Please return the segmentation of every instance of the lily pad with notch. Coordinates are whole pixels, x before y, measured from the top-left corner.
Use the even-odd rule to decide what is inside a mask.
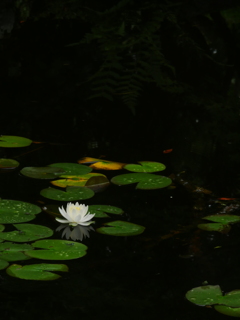
[[[240,290],[235,290],[228,293],[224,295],[223,294],[220,288],[220,286],[216,285],[206,285],[198,287],[192,289],[186,293],[186,297],[189,301],[193,303],[201,306],[218,305],[223,305],[234,308],[240,308]]]
[[[110,217],[105,213],[108,213],[116,215],[120,215],[124,213],[124,211],[120,208],[114,206],[108,205],[90,205],[89,208],[89,213],[94,214],[95,214],[95,217],[93,218],[103,218]]]
[[[125,169],[129,171],[136,172],[146,172],[150,173],[162,171],[166,169],[166,166],[163,164],[158,162],[148,161],[139,161],[140,165],[136,164],[128,164],[124,166],[124,170]]]
[[[17,244],[10,242],[3,242],[5,243],[0,243],[0,259],[8,261],[13,261],[26,260],[30,259],[28,255],[27,257],[25,254],[28,250],[34,249],[33,248],[31,245],[27,244]]]
[[[70,187],[66,188],[66,191],[59,190],[54,188],[48,188],[41,190],[40,194],[44,197],[50,199],[60,201],[76,201],[81,200],[88,199],[94,196],[94,191],[88,188],[84,187]]]
[[[43,281],[54,280],[59,279],[61,276],[57,274],[51,272],[51,271],[55,271],[68,272],[68,267],[64,264],[49,264],[43,263],[41,264],[36,264],[21,266],[23,265],[14,264],[8,267],[6,271],[8,275],[18,278],[28,280],[39,280]]]
[[[7,224],[18,223],[27,222],[33,220],[37,214],[41,212],[41,208],[35,205],[25,202],[13,200],[6,200],[2,199],[4,200],[0,200],[0,223],[3,224]]]
[[[173,181],[169,178],[164,176],[156,175],[148,173],[131,173],[127,174],[124,174],[116,176],[111,179],[111,182],[117,185],[126,185],[130,184],[137,183],[136,189],[154,189],[163,188],[169,186],[172,182]]]
[[[60,168],[42,167],[25,167],[19,172],[23,175],[31,178],[38,179],[53,179],[57,178],[65,172],[64,170]]]
[[[32,224],[14,224],[14,227],[18,229],[19,230],[8,232],[4,232],[0,233],[0,239],[16,242],[26,242],[33,241],[38,239],[45,238],[49,237],[53,235],[53,231],[49,228],[44,226]]]
[[[129,222],[123,221],[117,220],[119,221],[114,221],[106,223],[104,223],[104,227],[99,227],[101,228],[96,229],[97,232],[103,234],[115,236],[133,236],[138,235],[144,232],[145,228],[145,227],[135,224]]]
[[[24,147],[29,146],[32,142],[33,141],[27,138],[16,136],[11,136],[1,135],[0,138],[0,147],[13,148]]]
[[[80,243],[74,242],[75,241],[61,240],[50,239],[48,240],[40,240],[33,243],[32,242],[32,246],[35,248],[43,249],[41,250],[29,250],[25,253],[30,257],[39,259],[52,260],[65,260],[76,259],[84,256],[86,253],[88,247]]]

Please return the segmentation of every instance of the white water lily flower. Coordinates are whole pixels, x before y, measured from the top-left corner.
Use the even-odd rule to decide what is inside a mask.
[[[75,204],[71,203],[71,202],[67,204],[66,212],[63,207],[58,209],[60,210],[61,215],[66,219],[62,219],[56,218],[57,221],[61,223],[67,223],[71,226],[76,226],[78,225],[87,226],[95,222],[91,221],[90,220],[96,215],[88,213],[88,207],[83,204],[79,204],[78,202]]]

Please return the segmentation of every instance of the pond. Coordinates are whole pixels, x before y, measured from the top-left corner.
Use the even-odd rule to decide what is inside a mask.
[[[239,288],[239,227],[238,222],[239,204],[238,199],[219,199],[208,190],[195,186],[181,177],[171,175],[174,184],[167,183],[160,188],[150,189],[136,189],[136,181],[131,181],[131,184],[118,186],[121,183],[111,183],[102,191],[100,187],[104,180],[97,180],[92,184],[97,192],[92,196],[83,200],[57,201],[42,192],[50,187],[61,193],[63,189],[50,183],[51,179],[41,179],[41,175],[50,173],[43,170],[39,172],[25,169],[28,165],[42,167],[55,163],[71,162],[80,167],[84,164],[77,164],[78,159],[55,152],[45,154],[46,147],[34,153],[36,146],[17,149],[4,148],[4,158],[12,157],[20,162],[20,166],[15,169],[1,169],[1,205],[6,207],[5,199],[29,203],[38,207],[40,211],[33,220],[19,223],[26,225],[41,225],[52,230],[53,234],[37,241],[63,240],[70,241],[68,247],[77,247],[81,244],[81,250],[86,247],[84,254],[69,260],[36,258],[35,252],[46,251],[37,246],[29,250],[34,253],[27,256],[27,251],[20,249],[21,253],[31,259],[8,260],[10,265],[17,264],[21,266],[43,264],[66,265],[65,269],[60,270],[45,268],[62,277],[51,281],[30,280],[20,279],[17,273],[6,272],[6,267],[0,271],[1,299],[1,315],[3,319],[64,319],[73,317],[93,319],[101,317],[108,319],[154,319],[158,318],[171,320],[194,319],[227,319],[225,315],[214,310],[214,305],[222,304],[237,311],[238,304],[231,302],[222,302],[221,295]],[[76,202],[83,203],[91,208],[104,205],[120,208],[122,213],[107,212],[108,217],[100,217],[99,211],[95,216],[88,236],[82,236],[82,240],[72,240],[69,232],[58,230],[60,223],[55,220],[57,216],[61,218],[57,208],[62,207],[66,208],[68,202]],[[211,303],[203,303],[197,292],[193,298],[185,295],[194,288],[201,287],[195,290],[213,290],[212,285],[219,285],[218,298]],[[211,221],[222,224],[218,230],[199,228],[198,224],[206,224],[202,217],[221,214],[221,221]],[[107,177],[108,181],[122,174],[136,174],[133,167],[129,172],[123,167],[118,170],[93,170]],[[110,234],[99,233],[104,224],[114,221],[122,221],[121,229]],[[0,244],[7,244],[7,249],[11,248],[10,243],[29,245],[34,245],[36,239],[24,242],[9,239]],[[13,224],[8,222],[1,234],[9,233],[16,229],[19,222]],[[142,173],[138,166],[138,174],[152,174],[158,177],[170,175],[166,172]],[[129,231],[124,229],[128,223],[134,228]],[[19,229],[18,234],[24,233],[28,235],[28,231]],[[55,250],[62,254],[64,250],[60,247]],[[191,303],[192,299],[200,299],[198,303]],[[4,261],[3,253],[5,249],[1,249],[1,257]],[[104,160],[106,166],[114,165],[108,162]],[[51,250],[52,257],[57,253]],[[208,298],[213,299],[210,291]],[[56,175],[54,181],[60,176]]]

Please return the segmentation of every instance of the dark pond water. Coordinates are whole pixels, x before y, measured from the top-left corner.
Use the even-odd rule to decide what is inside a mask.
[[[135,186],[118,187],[112,185],[105,191],[84,202],[86,204],[108,204],[122,208],[125,213],[121,219],[145,226],[146,230],[143,234],[132,237],[121,237],[109,236],[91,232],[90,238],[84,239],[83,243],[88,246],[88,254],[82,258],[64,262],[69,268],[69,273],[62,273],[60,280],[43,282],[22,280],[8,276],[4,270],[0,271],[0,309],[1,319],[47,319],[51,320],[72,319],[145,319],[191,320],[196,319],[226,319],[226,317],[213,309],[195,306],[185,299],[186,292],[194,287],[198,287],[205,281],[212,285],[219,284],[225,292],[239,288],[239,269],[240,265],[239,254],[239,228],[236,224],[228,234],[212,233],[200,230],[195,226],[201,221],[201,217],[219,211],[219,205],[213,202],[210,196],[201,195],[204,203],[202,212],[194,210],[194,199],[180,184],[174,189],[161,189],[149,191],[135,190]],[[48,182],[24,178],[17,172],[1,175],[1,198],[25,201],[42,206],[52,202],[39,196],[39,192]],[[54,162],[77,161],[56,149],[46,155],[43,151],[22,156],[22,167],[32,165],[46,165]],[[33,222],[47,226],[55,230],[59,224],[43,211]],[[57,239],[62,235],[56,231],[52,238]],[[27,262],[40,263],[36,258]],[[101,219],[94,227],[101,225]],[[119,174],[115,172],[107,176]]]

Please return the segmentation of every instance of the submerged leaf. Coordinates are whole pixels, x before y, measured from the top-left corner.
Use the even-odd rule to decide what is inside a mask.
[[[132,236],[140,234],[144,232],[145,228],[145,227],[139,225],[124,221],[112,221],[114,222],[105,223],[103,227],[96,229],[97,232],[108,235],[117,236]]]
[[[114,206],[106,205],[90,205],[89,208],[89,213],[94,214],[95,214],[95,218],[102,218],[109,217],[105,212],[109,213],[114,214],[120,215],[123,214],[123,210],[120,208]]]

